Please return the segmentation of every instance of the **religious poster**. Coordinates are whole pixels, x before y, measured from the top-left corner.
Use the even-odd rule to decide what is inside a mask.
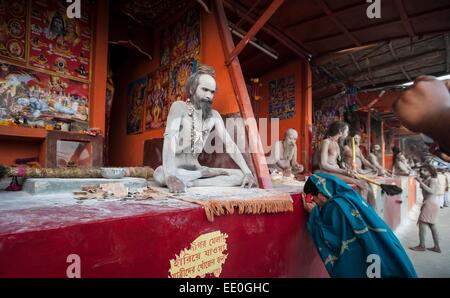
[[[52,124],[55,119],[67,120],[67,122],[78,121],[82,127],[88,127],[89,105],[89,85],[57,76],[50,75],[43,73],[11,65],[2,64],[0,67],[0,121],[13,120],[27,125],[44,127]]]
[[[200,11],[197,9],[192,9],[182,16],[178,22],[168,27],[161,32],[160,53],[160,68],[153,74],[149,76],[148,85],[146,89],[145,129],[151,129],[164,128],[168,113],[171,105],[174,101],[186,99],[185,88],[187,80],[191,74],[196,72],[200,57],[201,35]]]
[[[314,112],[313,119],[313,135],[312,148],[319,148],[323,139],[325,138],[328,128],[334,121],[348,121],[348,123],[353,122],[348,119],[358,107],[357,104],[357,97],[353,95],[339,94],[332,98],[329,98],[325,100],[318,100],[313,102],[314,106],[313,108]]]
[[[133,82],[128,85],[127,108],[127,134],[136,134],[142,132],[143,118],[145,98],[145,93],[147,85],[147,77],[140,79]]]
[[[161,37],[160,46],[161,47],[160,54],[160,64],[162,68],[167,67],[170,65],[171,55],[171,31],[168,27],[161,33]]]
[[[200,11],[197,9],[191,9],[173,27],[171,38],[170,63],[171,82],[169,96],[168,104],[171,104],[175,101],[180,100],[185,100],[185,85],[187,80],[192,73],[196,72],[197,64],[200,58],[200,41],[201,37],[200,22]]]
[[[294,117],[295,111],[295,80],[293,75],[287,77],[269,82],[269,114],[271,118],[279,118],[280,120],[287,119]]]
[[[201,38],[201,33],[200,26],[201,28],[200,11],[197,9],[192,9],[182,16],[178,22],[162,31],[161,35],[160,50],[160,64],[162,69],[167,68],[171,68],[181,60],[188,58],[199,60],[200,56]]]
[[[222,268],[228,256],[227,252],[227,241],[228,235],[219,231],[216,231],[201,235],[194,240],[190,245],[190,247],[182,250],[175,258],[170,260],[169,278],[194,278],[199,277],[203,278],[208,275],[219,277],[222,271]]]
[[[155,129],[163,127],[168,115],[168,106],[167,102],[169,87],[169,72],[164,72],[158,71],[149,77],[147,82],[146,97],[146,110],[145,125],[146,129]]]
[[[31,20],[31,27],[29,63],[31,66],[36,67],[61,74],[78,79],[89,80],[90,76],[90,71],[91,41],[92,43],[91,16],[92,8],[89,1],[82,1],[82,18],[68,18],[66,13],[67,7],[70,3],[58,0],[49,0],[45,1],[32,1]]]
[[[27,20],[27,0],[0,0],[0,57],[4,57],[18,61],[26,62],[26,42]]]
[[[196,72],[198,60],[193,57],[186,57],[171,66],[171,70],[170,71],[171,75],[170,88],[169,99],[168,103],[170,104],[178,100],[183,100],[187,99],[185,89],[186,83],[191,74]]]

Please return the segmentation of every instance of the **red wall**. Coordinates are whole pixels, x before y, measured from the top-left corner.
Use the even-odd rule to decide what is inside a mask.
[[[122,65],[122,69],[116,74],[120,77],[115,83],[116,90],[111,114],[110,141],[110,164],[114,166],[135,166],[143,164],[144,148],[144,141],[153,138],[161,138],[163,134],[163,129],[158,129],[145,131],[141,134],[131,135],[126,134],[127,87],[129,83],[155,71],[159,66],[159,32],[155,32],[155,36],[145,38],[151,38],[156,42],[153,53],[153,60],[149,62],[147,58],[136,57],[127,62]],[[218,89],[213,104],[213,108],[218,110],[222,114],[237,113],[239,110],[231,83],[229,75],[224,62],[225,60],[219,36],[217,24],[212,14],[207,14],[202,11],[202,36],[201,63],[207,64],[213,67],[216,72],[216,78]]]
[[[294,75],[295,81],[295,95],[296,99],[295,114],[294,118],[279,121],[279,135],[280,139],[284,139],[284,134],[288,128],[295,128],[299,134],[297,142],[298,149],[297,156],[298,161],[306,166],[305,160],[307,160],[309,155],[308,153],[310,145],[308,138],[307,129],[312,122],[312,118],[311,86],[306,82],[310,81],[309,65],[303,61],[299,60],[295,60],[274,70],[260,77],[262,85],[261,95],[262,99],[258,101],[256,111],[257,109],[259,118],[269,118],[269,81],[280,79],[287,76]],[[270,119],[268,119],[267,141],[269,146],[272,144],[270,140],[271,134]],[[305,157],[305,152],[308,155]]]
[[[40,156],[40,152],[42,141],[30,140],[13,140],[10,139],[6,140],[0,140],[0,164],[6,165],[10,165],[14,164],[17,158],[27,158],[38,157]]]

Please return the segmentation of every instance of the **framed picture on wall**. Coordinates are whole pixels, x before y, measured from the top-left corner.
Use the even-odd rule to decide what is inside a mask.
[[[295,114],[295,80],[293,75],[276,80],[270,81],[269,84],[269,114],[271,118],[279,118],[280,120],[293,118]]]
[[[169,80],[167,71],[158,71],[148,77],[145,98],[146,102],[145,123],[145,130],[163,128],[167,117],[168,112],[167,105],[168,105],[167,101],[169,89]]]
[[[128,85],[127,100],[127,134],[137,134],[142,132],[143,121],[145,98],[145,92],[147,84],[147,77],[145,77],[132,82]]]
[[[17,62],[23,62],[25,65],[27,54],[26,50],[27,40],[27,30],[28,26],[27,13],[27,8],[28,2],[25,0],[5,0],[0,2],[0,58],[5,58]]]
[[[29,65],[36,68],[83,81],[90,81],[92,46],[92,40],[93,30],[91,30],[93,5],[90,1],[81,1],[82,6],[81,9],[82,14],[81,18],[69,18],[66,13],[68,2],[57,0],[49,0],[45,1],[32,1],[31,12],[31,31],[30,35],[31,43],[29,49]]]

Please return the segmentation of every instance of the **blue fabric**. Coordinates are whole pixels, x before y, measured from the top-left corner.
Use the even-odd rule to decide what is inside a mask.
[[[380,267],[380,277],[384,278],[389,277],[417,277],[416,273],[412,264],[398,239],[387,225],[365,201],[362,197],[343,181],[336,177],[325,173],[319,173],[309,177],[321,193],[329,199],[322,207],[316,206],[312,210],[307,223],[307,227],[313,238],[316,246],[328,272],[331,277],[347,277],[364,278],[368,277],[367,272],[373,272],[374,259],[370,255],[379,255]]]

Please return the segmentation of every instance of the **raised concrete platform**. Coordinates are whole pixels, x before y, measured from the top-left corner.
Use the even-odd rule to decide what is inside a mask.
[[[80,190],[82,186],[91,185],[96,185],[108,183],[123,183],[130,191],[134,191],[138,189],[143,188],[147,186],[147,180],[142,178],[133,178],[111,179],[92,178],[86,179],[76,179],[70,178],[66,179],[56,178],[29,178],[31,179],[26,179],[23,185],[23,191],[32,194],[41,194],[64,193],[76,191]]]
[[[67,277],[67,256],[77,254],[81,261],[81,277],[168,277],[172,262],[184,249],[189,248],[195,239],[213,232],[226,233],[226,259],[219,277],[237,278],[242,277],[264,278],[287,277],[327,277],[328,275],[306,228],[307,215],[301,205],[300,194],[292,195],[293,212],[251,215],[234,213],[226,216],[217,216],[213,222],[208,222],[202,206],[174,199],[172,195],[165,198],[139,201],[116,198],[108,199],[76,200],[71,192],[31,195],[25,191],[11,193],[0,191],[0,277]],[[279,193],[274,191],[237,188],[191,188],[185,196],[196,195],[205,199],[242,197],[258,194]]]

